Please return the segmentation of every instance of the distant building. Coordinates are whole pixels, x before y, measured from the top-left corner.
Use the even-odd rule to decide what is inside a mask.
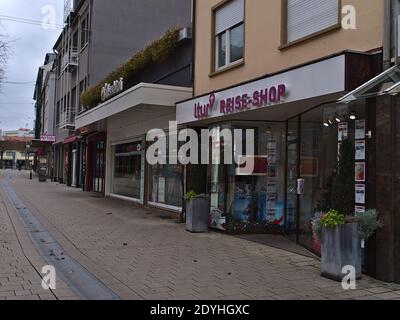
[[[70,185],[104,193],[105,164],[103,151],[91,147],[105,145],[107,128],[102,123],[90,133],[91,139],[90,152],[94,153],[90,161],[92,166],[97,168],[91,172],[85,172],[85,154],[90,151],[86,148],[87,139],[76,131],[75,116],[86,111],[80,100],[80,95],[91,86],[98,83],[135,53],[142,49],[150,42],[162,36],[169,28],[177,26],[185,27],[190,24],[191,0],[171,0],[167,1],[151,0],[129,0],[97,1],[81,0],[77,1],[65,0],[64,28],[53,49],[56,55],[55,130],[56,142],[54,146],[54,180]]]
[[[17,130],[6,131],[0,130],[0,137],[25,137],[32,138],[34,137],[34,133],[33,130],[25,128],[21,128]]]

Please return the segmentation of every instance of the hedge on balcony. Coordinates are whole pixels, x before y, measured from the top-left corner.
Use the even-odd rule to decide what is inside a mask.
[[[109,74],[99,83],[89,88],[82,94],[80,98],[82,105],[89,109],[93,108],[101,103],[101,90],[105,83],[109,83],[111,84],[122,77],[124,80],[124,86],[127,84],[133,83],[135,76],[149,65],[160,63],[172,55],[176,48],[178,43],[179,33],[180,28],[172,28],[165,33],[162,37],[154,41],[126,61],[125,63]]]

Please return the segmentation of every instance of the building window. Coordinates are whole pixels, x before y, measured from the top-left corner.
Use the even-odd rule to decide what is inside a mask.
[[[281,33],[283,37],[282,42],[283,45],[299,41],[319,34],[340,26],[340,0],[283,0],[283,27],[285,32]]]
[[[142,193],[142,178],[144,177],[143,172],[143,163],[142,142],[136,142],[134,143],[124,144],[115,146],[113,152],[113,175],[112,192],[113,194],[127,197],[134,199],[140,200]]]
[[[244,56],[244,0],[232,0],[225,4],[221,7],[219,7],[214,11],[215,27],[215,66],[214,71],[216,71],[230,66],[242,61]]]
[[[87,16],[82,20],[81,25],[81,49],[83,49],[87,44],[89,40],[89,36],[88,38],[89,32],[89,17]]]

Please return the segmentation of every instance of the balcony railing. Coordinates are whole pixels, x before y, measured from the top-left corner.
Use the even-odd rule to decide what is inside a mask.
[[[67,69],[69,71],[70,71],[78,66],[79,62],[79,53],[77,48],[73,48],[69,53],[65,54],[62,58],[62,69],[63,71]]]

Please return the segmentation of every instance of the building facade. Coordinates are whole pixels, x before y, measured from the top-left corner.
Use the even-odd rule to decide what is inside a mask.
[[[85,106],[81,104],[80,97],[83,92],[100,81],[150,41],[160,36],[171,26],[187,24],[186,12],[190,11],[190,0],[175,0],[166,2],[154,1],[127,0],[107,1],[78,0],[80,1],[66,1],[65,20],[65,27],[54,47],[57,57],[56,102],[55,130],[56,137],[55,152],[55,169],[54,176],[55,180],[74,186],[82,187],[85,191],[105,192],[105,151],[103,147],[107,140],[106,129],[103,123],[99,123],[97,127],[83,135],[76,131],[75,119],[78,114],[86,111]]]
[[[376,208],[387,225],[379,230],[376,238],[367,243],[364,265],[366,272],[381,279],[395,281],[398,253],[383,258],[384,250],[377,249],[384,246],[393,252],[396,248],[394,221],[396,214],[383,205],[385,198],[375,185],[379,175],[376,170],[378,121],[382,116],[373,104],[359,100],[345,103],[340,98],[381,73],[386,59],[390,67],[394,62],[393,55],[385,55],[385,46],[391,50],[394,46],[386,43],[386,21],[394,21],[397,16],[388,16],[386,0],[325,1],[309,0],[305,1],[287,0],[280,1],[204,0],[194,2],[194,98],[177,103],[177,124],[198,130],[209,129],[210,142],[219,152],[210,154],[209,165],[193,165],[188,169],[186,189],[208,194],[210,199],[210,227],[233,233],[283,233],[316,253],[320,252],[319,241],[312,236],[312,219],[317,212],[325,212],[335,205],[338,189],[335,184],[339,159],[344,142],[350,141],[354,154],[352,189],[345,197],[350,200],[349,214]],[[252,161],[253,167],[249,173],[240,163],[225,164],[223,160],[235,150],[245,150],[254,146],[254,154],[250,157],[242,156],[243,162]],[[246,139],[243,132],[242,138],[231,143],[220,137],[222,128],[233,134],[237,129],[250,130],[254,133],[254,141]],[[388,184],[382,177],[380,190],[387,190]],[[234,152],[232,158],[242,155]]]
[[[154,41],[143,49],[141,54],[134,54],[122,68],[123,72],[116,70],[114,78],[110,78],[112,83],[118,82],[118,91],[107,97],[103,97],[103,101],[77,116],[77,127],[84,131],[90,131],[102,124],[105,127],[107,142],[100,146],[104,155],[105,173],[104,187],[106,196],[123,199],[144,205],[153,206],[181,213],[183,207],[184,177],[184,168],[179,164],[164,165],[160,164],[150,165],[146,160],[146,153],[151,144],[146,138],[148,132],[155,129],[169,130],[170,121],[175,121],[176,113],[175,102],[192,97],[191,78],[192,66],[192,42],[189,28],[169,29],[161,38]],[[141,57],[154,56],[158,48],[171,48],[163,51],[163,56],[147,63],[144,67],[137,71],[131,67],[133,61],[138,61]],[[190,24],[190,13],[189,9],[180,13],[187,18],[186,24]],[[103,90],[108,87],[104,85]]]

